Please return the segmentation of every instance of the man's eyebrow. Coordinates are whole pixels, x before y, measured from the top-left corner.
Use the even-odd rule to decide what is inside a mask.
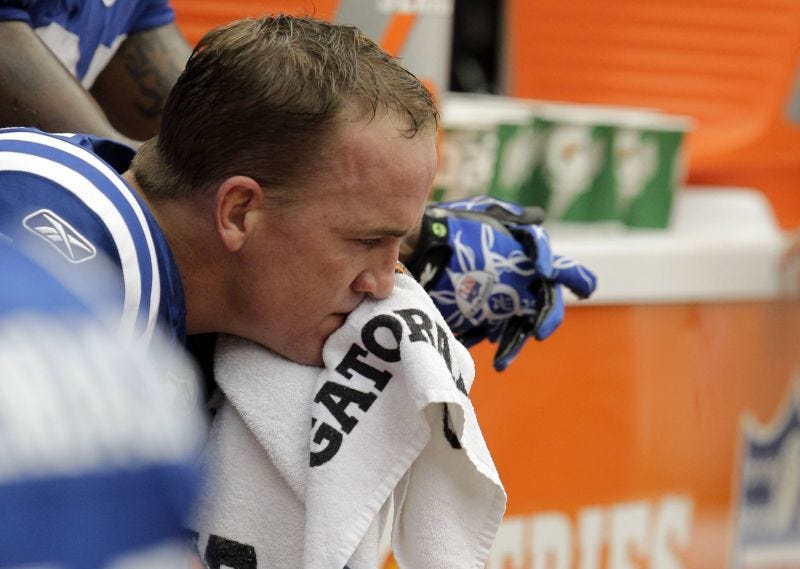
[[[358,229],[357,234],[365,236],[383,236],[403,238],[409,234],[414,228],[407,230],[395,227],[387,226]]]

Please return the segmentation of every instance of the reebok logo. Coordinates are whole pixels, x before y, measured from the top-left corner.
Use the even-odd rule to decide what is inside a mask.
[[[68,223],[50,210],[42,209],[25,217],[22,222],[23,226],[29,231],[46,241],[72,263],[79,263],[95,257],[96,253],[95,247]]]

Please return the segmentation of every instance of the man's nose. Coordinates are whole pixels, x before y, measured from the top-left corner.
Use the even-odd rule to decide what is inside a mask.
[[[392,292],[395,280],[394,274],[396,258],[388,261],[384,261],[371,268],[364,270],[357,276],[352,285],[352,288],[355,292],[368,294],[375,298],[380,299],[387,298]]]

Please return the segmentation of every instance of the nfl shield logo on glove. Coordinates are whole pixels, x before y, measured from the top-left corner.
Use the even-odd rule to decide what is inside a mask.
[[[495,283],[495,279],[492,274],[482,271],[472,271],[462,275],[454,284],[456,302],[460,312],[470,318],[475,318],[485,305],[488,297]]]

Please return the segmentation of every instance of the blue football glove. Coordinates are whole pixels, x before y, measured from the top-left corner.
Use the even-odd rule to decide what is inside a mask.
[[[563,320],[564,312],[561,285],[567,286],[578,298],[588,298],[596,288],[596,278],[587,268],[565,257],[553,255],[547,233],[539,225],[543,218],[542,211],[480,196],[469,200],[436,204],[426,209],[420,239],[407,265],[417,279],[429,293],[457,337],[468,347],[486,338],[498,344],[493,366],[499,371],[504,370],[516,356],[529,336],[541,341],[551,335]]]

